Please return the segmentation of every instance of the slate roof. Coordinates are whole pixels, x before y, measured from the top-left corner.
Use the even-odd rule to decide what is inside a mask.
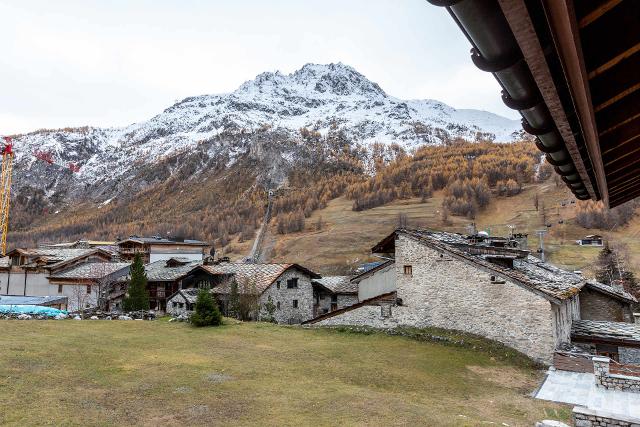
[[[177,292],[170,296],[168,300],[171,300],[174,296],[178,294],[182,295],[187,302],[191,303],[195,303],[197,299],[198,294],[200,290],[199,288],[189,288],[187,289],[181,289],[177,291]]]
[[[413,230],[403,229],[398,232],[418,241],[422,242],[456,256],[505,278],[510,279],[535,292],[540,293],[554,300],[564,300],[577,294],[585,283],[581,276],[558,268],[550,264],[546,263],[522,250],[507,248],[496,248],[471,244],[465,236],[458,234],[446,232],[439,232],[424,230]],[[484,250],[494,251],[505,256],[513,255],[513,268],[504,267],[486,259],[491,255],[483,254]]]
[[[574,320],[572,326],[572,340],[581,341],[597,340],[614,343],[631,344],[635,346],[640,346],[640,325],[635,323],[630,323],[603,321],[583,320]]]
[[[121,270],[126,269],[127,273],[130,263],[83,263],[68,269],[57,272],[49,277],[53,279],[100,279]]]
[[[208,265],[202,267],[213,274],[219,274],[234,275],[238,283],[245,281],[254,285],[257,293],[261,294],[285,272],[291,268],[296,268],[309,275],[313,279],[321,278],[317,274],[299,265],[288,263],[284,264],[266,263],[252,264],[254,263],[237,263],[225,262],[220,264]],[[216,287],[215,291],[219,293],[228,293],[230,290],[230,283],[225,283]]]
[[[167,266],[167,260],[161,260],[145,265],[145,270],[148,281],[168,281],[172,282],[181,278],[188,274],[193,270],[202,265],[202,261],[192,261],[185,258],[171,258],[174,260],[183,261],[184,263],[178,264],[172,267]]]
[[[114,255],[108,251],[96,248],[18,248],[19,249],[14,249],[7,254],[10,258],[14,252],[31,258],[45,260],[47,268],[54,269],[63,265],[69,261],[98,253],[103,253],[110,256]],[[34,267],[38,265],[34,261],[20,266],[23,267]],[[0,267],[4,267],[1,263]]]
[[[30,257],[48,257],[52,259],[56,259],[61,261],[71,259],[85,255],[95,251],[95,248],[87,248],[83,249],[75,248],[28,248],[22,249],[15,249],[9,253],[16,251],[22,255]]]
[[[500,277],[511,280],[534,292],[539,293],[557,303],[561,300],[569,298],[577,294],[586,283],[585,279],[580,275],[558,268],[531,255],[525,250],[514,248],[488,246],[487,244],[475,243],[467,236],[454,233],[427,230],[405,229],[398,229],[375,246],[372,250],[376,252],[387,252],[392,251],[395,244],[395,236],[401,234],[438,250],[449,254],[493,273]],[[599,283],[596,287],[602,291],[609,291],[630,301],[636,301],[633,297],[627,293],[622,294],[610,286]],[[490,261],[491,258],[500,258],[512,260],[513,268],[500,265]]]
[[[339,294],[358,294],[358,283],[351,283],[350,276],[324,276],[320,279],[316,279],[313,281],[320,284],[334,293]]]
[[[69,298],[65,296],[22,296],[4,295],[0,295],[0,305],[38,305],[47,306],[55,304],[66,304]]]
[[[586,286],[593,289],[613,296],[622,299],[637,302],[637,299],[632,295],[621,288],[616,286],[612,286],[593,281],[587,281]]]

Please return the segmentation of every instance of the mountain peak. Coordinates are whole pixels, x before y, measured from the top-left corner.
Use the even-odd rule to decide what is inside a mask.
[[[339,62],[340,63],[320,64],[307,63],[301,68],[288,75],[284,75],[278,71],[261,73],[255,79],[243,83],[236,92],[238,94],[271,93],[275,95],[292,94],[312,98],[334,96],[387,97],[385,93],[378,84],[372,82],[352,67]]]

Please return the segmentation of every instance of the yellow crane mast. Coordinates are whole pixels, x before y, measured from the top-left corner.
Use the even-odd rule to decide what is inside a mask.
[[[11,183],[12,176],[13,156],[14,156],[12,139],[9,137],[4,137],[4,147],[2,147],[2,161],[0,183],[0,221],[1,241],[0,243],[2,256],[5,256],[6,252],[6,245],[8,229]]]

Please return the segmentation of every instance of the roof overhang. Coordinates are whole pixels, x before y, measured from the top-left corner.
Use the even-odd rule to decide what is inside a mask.
[[[536,136],[536,144],[578,199],[601,200],[612,208],[640,195],[640,73],[640,2],[633,0],[599,0],[576,2],[569,0],[428,0],[433,4],[446,8],[472,45],[472,60],[481,69],[492,73],[502,87],[503,101],[522,115],[524,130]]]

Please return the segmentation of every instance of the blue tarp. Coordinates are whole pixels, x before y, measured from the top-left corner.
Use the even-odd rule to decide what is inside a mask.
[[[67,311],[54,308],[50,307],[34,305],[0,305],[0,313],[7,314],[21,314],[38,315],[42,315],[50,317],[54,317],[60,314],[67,314]]]

